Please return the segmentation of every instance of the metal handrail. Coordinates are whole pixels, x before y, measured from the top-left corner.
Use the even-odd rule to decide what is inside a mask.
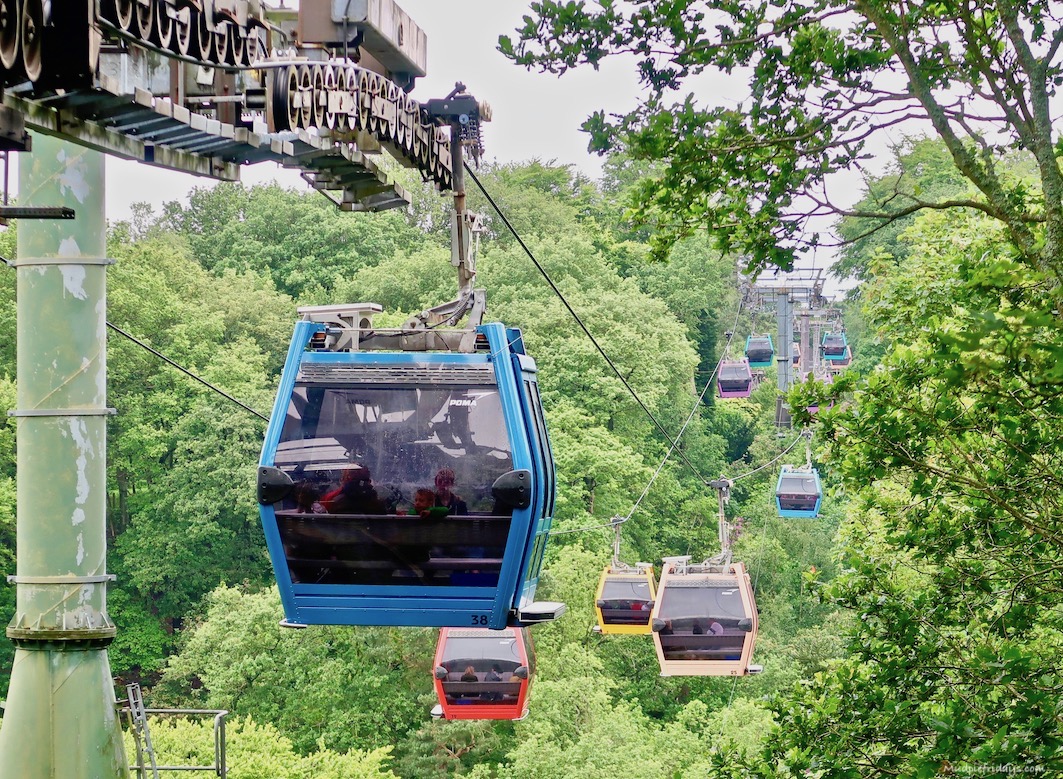
[[[227,779],[225,719],[229,710],[197,709],[172,709],[144,708],[142,710],[145,716],[144,727],[147,732],[146,715],[192,716],[213,715],[214,725],[213,729],[215,753],[214,764],[206,766],[174,766],[152,765],[151,770],[156,777],[159,772],[196,771],[212,771],[221,779]],[[134,735],[138,749],[137,765],[131,766],[141,779],[146,779],[148,766],[144,765],[139,736],[135,731]],[[132,719],[132,712],[130,706],[125,706],[121,711]]]

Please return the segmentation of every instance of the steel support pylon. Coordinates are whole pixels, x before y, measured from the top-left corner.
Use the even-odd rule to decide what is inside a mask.
[[[106,416],[106,235],[103,154],[40,135],[35,137],[32,154],[22,156],[19,177],[20,206],[72,206],[76,219],[18,221],[17,293],[17,462],[17,610],[6,634],[17,646],[0,736],[0,779],[126,779],[129,775],[106,648],[116,631],[106,612]]]

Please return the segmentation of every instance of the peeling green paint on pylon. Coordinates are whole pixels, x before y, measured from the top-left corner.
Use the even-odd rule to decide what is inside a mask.
[[[129,775],[106,648],[116,631],[106,612],[106,387],[106,226],[104,210],[104,155],[44,136],[35,136],[33,153],[20,158],[20,207],[68,206],[76,210],[75,220],[20,220],[18,226],[17,299],[17,611],[6,632],[17,647],[0,735],[0,779],[126,779]]]

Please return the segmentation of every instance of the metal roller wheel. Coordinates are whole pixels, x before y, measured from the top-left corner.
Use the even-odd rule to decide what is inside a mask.
[[[230,61],[231,54],[230,35],[230,24],[224,21],[217,24],[215,30],[212,35],[216,58],[214,61],[219,64],[226,65],[235,64]]]
[[[407,95],[403,94],[399,98],[397,107],[396,128],[395,139],[398,146],[404,150],[408,149],[411,140],[412,126],[410,99]]]
[[[114,10],[114,21],[121,30],[126,33],[135,34],[135,19],[134,8],[136,4],[136,0],[108,0],[104,5],[113,4]]]
[[[135,32],[142,40],[158,43],[158,40],[154,37],[156,32],[155,25],[155,4],[154,0],[134,0]]]
[[[309,128],[313,109],[312,98],[313,85],[311,67],[306,64],[300,64],[297,69],[296,75],[298,100],[297,123],[295,127],[302,129]]]
[[[192,10],[193,42],[193,55],[203,62],[216,62],[214,46],[214,34],[209,25],[205,14],[197,10]]]
[[[261,60],[267,59],[269,55],[268,49],[267,30],[256,26],[249,31],[247,61],[247,65],[252,65]]]
[[[357,111],[356,120],[353,129],[369,131],[372,113],[372,77],[368,71],[357,70]]]
[[[399,113],[400,103],[399,96],[401,93],[399,87],[389,80],[384,80],[383,85],[384,93],[386,97],[388,108],[387,112],[390,116],[382,121],[383,135],[386,139],[393,141],[397,140],[398,134]],[[392,113],[391,107],[394,107],[394,113]]]
[[[188,56],[193,48],[192,44],[195,30],[195,22],[193,10],[187,7],[178,9],[176,19],[174,23],[174,33],[171,48],[182,56]],[[193,56],[199,53],[193,51]]]
[[[311,74],[311,94],[312,108],[310,120],[312,127],[319,128],[324,127],[328,96],[325,90],[325,81],[324,70],[321,65],[317,64],[312,67]]]
[[[174,21],[167,12],[167,4],[165,0],[155,0],[156,6],[154,9],[154,22],[152,36],[152,40],[163,48],[168,49],[172,48],[172,44],[174,32]]]
[[[10,70],[15,67],[19,60],[20,26],[20,19],[21,15],[18,0],[0,0],[0,63],[5,70]]]
[[[118,25],[116,0],[100,0],[99,6],[101,19],[114,25]]]
[[[269,98],[267,102],[267,120],[270,132],[282,132],[291,128],[291,67],[284,67],[267,73],[266,81]]]
[[[354,68],[340,67],[336,69],[337,90],[352,96],[356,93],[356,80]],[[337,133],[344,135],[350,132],[352,125],[352,117],[349,111],[350,100],[346,100],[341,109],[336,112],[336,129]]]
[[[382,137],[381,128],[382,120],[376,110],[377,104],[381,97],[383,88],[382,79],[375,74],[371,74],[367,82],[369,97],[369,107],[367,124],[367,128],[374,137]]]
[[[43,66],[42,51],[44,24],[44,10],[42,0],[23,0],[20,24],[20,34],[23,66],[27,77],[34,82],[38,81],[41,75]]]
[[[298,73],[296,67],[287,67],[277,74],[276,87],[276,92],[280,93],[281,99],[278,103],[286,107],[278,122],[278,130],[291,130],[298,129],[300,118],[298,83]],[[287,126],[281,127],[281,122]]]
[[[221,65],[233,65],[230,59],[233,55],[232,46],[229,42],[229,22],[225,21],[219,21],[214,28],[214,49],[216,58],[215,62]]]
[[[337,112],[330,108],[330,94],[339,90],[339,81],[342,76],[338,72],[336,67],[329,65],[324,68],[323,77],[323,87],[325,107],[324,114],[324,126],[333,131],[337,128],[338,120]]]
[[[246,39],[241,34],[240,30],[234,23],[228,23],[226,26],[229,32],[229,40],[230,48],[225,60],[234,66],[241,67],[247,64],[247,54],[248,48]]]

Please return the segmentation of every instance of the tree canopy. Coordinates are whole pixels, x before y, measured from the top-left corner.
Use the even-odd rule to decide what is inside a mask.
[[[536,1],[514,37],[500,36],[499,50],[522,66],[558,74],[579,66],[597,67],[608,56],[631,59],[644,93],[637,108],[620,117],[594,113],[585,124],[593,151],[624,150],[637,159],[661,161],[660,174],[643,180],[636,189],[637,216],[655,229],[653,244],[660,255],[679,238],[706,229],[725,247],[742,253],[753,267],[790,267],[796,255],[821,243],[819,218],[853,213],[849,202],[832,188],[833,173],[864,169],[885,132],[930,130],[941,140],[957,171],[971,186],[957,193],[902,187],[868,192],[859,214],[881,226],[919,210],[961,207],[975,210],[1000,223],[1010,244],[1058,285],[1063,264],[1063,174],[1059,166],[1053,107],[1060,78],[1061,8],[1059,2],[894,2],[886,0],[833,0],[738,3],[715,0],[601,0],[597,2]],[[748,80],[748,91],[733,104],[699,97],[710,74],[729,74]],[[999,164],[1002,154],[1021,150],[1031,158],[1037,187],[1011,176]]]

